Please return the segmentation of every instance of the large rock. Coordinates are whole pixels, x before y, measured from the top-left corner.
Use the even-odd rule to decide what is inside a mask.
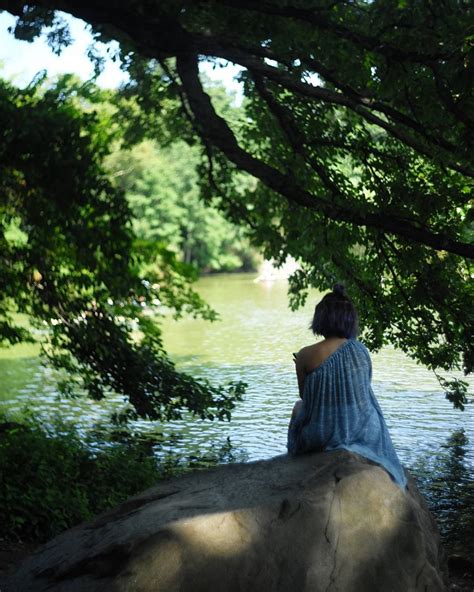
[[[58,536],[28,558],[2,588],[2,592],[214,592],[310,591],[315,592],[432,592],[445,590],[445,558],[435,524],[411,478],[407,494],[398,488],[383,469],[354,454],[340,450],[297,457],[280,456],[267,461],[221,466],[212,470],[200,471],[172,479],[130,499],[115,509]]]

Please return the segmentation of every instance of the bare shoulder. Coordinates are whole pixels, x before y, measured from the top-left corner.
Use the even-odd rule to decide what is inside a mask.
[[[310,355],[311,355],[312,349],[314,348],[314,344],[312,345],[306,346],[300,349],[298,353],[296,355],[297,360],[303,361],[304,360]]]
[[[311,368],[323,361],[326,356],[325,352],[325,348],[323,342],[319,342],[302,348],[298,353],[296,359],[297,364],[300,368],[305,369]]]
[[[323,341],[303,347],[298,353],[298,358],[300,355],[303,359],[305,357],[314,355],[314,353],[319,351],[323,351],[324,347],[324,343]]]
[[[330,338],[305,347],[300,350],[297,355],[296,362],[297,370],[302,370],[306,372],[310,372],[320,365],[342,345],[348,339],[344,338]]]

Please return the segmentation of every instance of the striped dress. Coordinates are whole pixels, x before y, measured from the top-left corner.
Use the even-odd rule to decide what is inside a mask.
[[[314,451],[327,451],[343,448],[361,455],[385,468],[392,478],[400,487],[405,488],[407,481],[405,474],[393,446],[382,412],[371,387],[372,367],[369,353],[366,347],[353,337],[345,342],[319,366],[307,375],[305,379],[302,405],[299,412],[290,424],[288,432],[288,452],[294,455]]]

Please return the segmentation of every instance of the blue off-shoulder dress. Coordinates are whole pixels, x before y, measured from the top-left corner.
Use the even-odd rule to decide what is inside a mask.
[[[392,478],[400,487],[405,488],[407,481],[405,474],[393,446],[382,412],[371,387],[372,369],[370,356],[366,347],[354,337],[345,342],[319,366],[307,375],[304,382],[303,403],[299,412],[289,425],[287,451],[294,455],[314,451],[327,451],[343,448],[361,455],[385,468]]]

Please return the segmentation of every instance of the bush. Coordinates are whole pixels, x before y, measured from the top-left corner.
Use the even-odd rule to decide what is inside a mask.
[[[7,540],[44,541],[64,530],[92,517],[156,483],[163,474],[169,474],[169,467],[160,467],[155,459],[138,442],[110,444],[108,448],[95,451],[85,442],[81,440],[73,428],[63,426],[60,433],[28,419],[21,423],[7,422],[0,417],[5,422],[0,424],[0,514],[1,536]]]

